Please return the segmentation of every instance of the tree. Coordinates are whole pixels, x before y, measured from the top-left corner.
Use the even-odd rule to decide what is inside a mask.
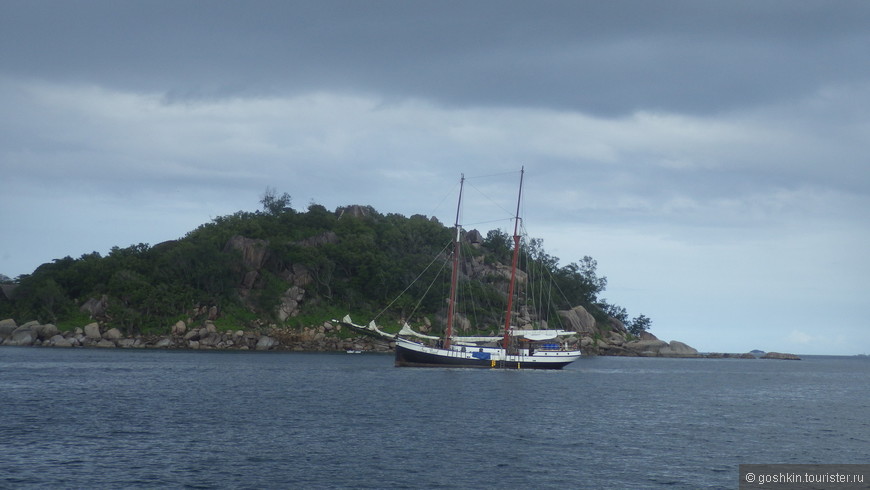
[[[623,307],[617,305],[609,304],[606,300],[602,300],[599,306],[607,315],[622,322],[625,325],[628,321],[628,315],[627,310]]]
[[[510,261],[513,245],[511,237],[507,233],[497,229],[489,231],[484,240],[483,244],[489,251],[493,260],[497,262],[506,263]]]
[[[627,328],[630,333],[635,336],[640,336],[643,332],[648,330],[652,324],[651,319],[642,314],[633,319],[630,324]]]
[[[60,285],[45,272],[36,276],[28,276],[16,293],[15,307],[21,316],[45,322],[57,323],[59,317],[68,311],[71,304]]]
[[[271,186],[267,186],[265,192],[260,201],[263,207],[264,212],[270,215],[277,216],[290,209],[291,203],[291,196],[285,192],[281,196],[277,196],[277,190]]]
[[[550,255],[544,250],[543,243],[543,239],[537,238],[529,238],[525,245],[527,247],[528,253],[532,261],[537,262],[543,270],[549,271],[552,274],[556,275],[559,268],[558,264],[560,259],[557,257]]]
[[[604,314],[597,306],[599,294],[605,290],[607,283],[607,277],[597,277],[597,262],[589,256],[584,256],[580,263],[574,262],[555,271],[554,275],[556,282],[567,302],[563,308],[579,305],[586,306],[594,316],[600,312]],[[607,318],[602,316],[602,320]]]
[[[607,278],[603,276],[599,278],[597,275],[597,261],[589,256],[584,256],[579,264],[578,270],[582,280],[590,286],[593,295],[597,296],[597,295],[605,290],[607,283]]]

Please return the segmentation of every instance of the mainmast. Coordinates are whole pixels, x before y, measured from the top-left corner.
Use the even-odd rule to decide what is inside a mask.
[[[455,223],[454,251],[453,253],[452,272],[450,292],[450,296],[448,304],[447,321],[446,335],[444,341],[444,347],[449,348],[452,340],[457,286],[459,264],[461,227],[460,222],[460,213],[464,180],[464,174],[461,174],[460,188]]]
[[[503,342],[503,347],[507,353],[509,345],[510,327],[511,319],[513,296],[516,278],[516,273],[518,262],[520,244],[519,227],[519,223],[520,219],[519,214],[522,195],[522,190],[524,171],[524,167],[521,167],[519,192],[517,202],[517,208],[515,216],[515,226],[513,238],[514,242],[514,248],[513,252],[511,272],[507,302]]]

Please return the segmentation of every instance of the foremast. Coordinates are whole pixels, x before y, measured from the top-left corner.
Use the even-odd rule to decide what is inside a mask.
[[[461,225],[460,222],[460,214],[463,188],[465,179],[464,174],[461,174],[459,197],[457,207],[455,223],[454,249],[452,263],[452,270],[450,290],[450,296],[448,304],[447,321],[446,335],[444,341],[444,347],[449,348],[452,341],[457,287],[460,252]]]
[[[519,217],[522,194],[522,190],[524,171],[524,167],[521,167],[520,176],[520,181],[515,218],[515,227],[513,236],[514,246],[507,302],[504,331],[503,343],[503,347],[507,353],[510,341],[510,330],[512,307],[519,253],[520,244],[519,227],[520,217]]]

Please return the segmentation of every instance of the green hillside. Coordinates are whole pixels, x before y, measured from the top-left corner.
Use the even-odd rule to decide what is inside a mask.
[[[424,320],[436,326],[446,298],[435,285],[435,277],[448,268],[452,230],[433,218],[380,213],[370,207],[351,206],[332,211],[313,203],[304,212],[290,208],[290,196],[266,191],[261,210],[218,217],[176,240],[151,246],[144,244],[112,248],[106,257],[96,252],[76,258],[66,257],[41,265],[31,274],[6,280],[0,300],[0,318],[56,324],[62,330],[97,320],[128,335],[165,333],[177,319],[211,320],[220,327],[254,329],[271,325],[305,327],[350,313],[362,321],[377,317],[382,324],[397,323],[398,319]],[[504,289],[498,273],[509,262],[511,238],[497,229],[484,234],[468,229],[464,235],[462,289],[477,298],[466,316],[475,320],[473,330],[488,331],[502,322]],[[543,270],[552,281],[547,297],[555,299],[550,311],[583,305],[599,321],[614,317],[628,324],[626,310],[601,300],[607,278],[597,276],[595,261],[588,256],[560,267],[558,258],[546,254],[539,239],[528,239],[523,241],[527,258],[519,264],[522,271]],[[643,314],[634,326],[640,330],[649,325]]]

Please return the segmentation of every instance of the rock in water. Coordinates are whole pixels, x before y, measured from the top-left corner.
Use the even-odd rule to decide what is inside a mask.
[[[277,340],[271,337],[267,336],[261,336],[256,345],[256,350],[268,350],[278,344]]]
[[[4,341],[4,345],[19,346],[28,346],[33,344],[37,337],[37,336],[34,330],[26,324],[16,328],[8,339]]]
[[[655,340],[636,340],[625,344],[625,348],[639,356],[644,357],[700,357],[698,351],[684,343],[677,341],[672,341],[669,343],[657,339]]]
[[[57,327],[53,324],[46,324],[42,325],[37,325],[31,328],[38,339],[43,341],[48,340],[55,335],[59,333]]]
[[[763,359],[769,359],[790,360],[801,360],[801,358],[794,354],[773,352],[769,352],[760,357]]]
[[[13,319],[5,319],[0,321],[0,341],[10,336],[14,330],[18,327],[16,323]]]
[[[689,357],[693,357],[698,356],[698,351],[684,343],[674,340],[669,343],[670,355],[680,357],[684,356]]]
[[[59,334],[51,337],[50,341],[50,345],[56,347],[73,347],[73,342]]]
[[[85,335],[89,340],[93,340],[98,341],[102,339],[98,323],[94,322],[89,324],[84,327],[84,331]]]

